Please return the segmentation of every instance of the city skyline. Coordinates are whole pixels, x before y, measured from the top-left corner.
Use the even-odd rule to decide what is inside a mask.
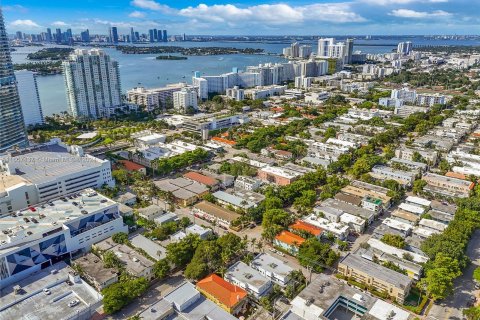
[[[47,5],[30,0],[20,2],[13,0],[2,1],[7,29],[11,34],[17,31],[37,33],[46,28],[71,28],[76,33],[88,28],[92,33],[107,34],[110,27],[116,26],[120,34],[128,34],[130,27],[146,31],[152,28],[171,30],[171,34],[187,33],[201,35],[309,35],[313,34],[336,35],[344,35],[379,34],[383,35],[406,34],[471,34],[480,24],[480,19],[472,13],[480,10],[480,4],[465,0],[452,1],[446,0],[356,0],[345,2],[331,1],[306,1],[288,2],[247,0],[240,3],[205,1],[181,1],[125,0],[119,1],[105,0],[100,2],[86,1],[65,4],[59,1],[49,2],[45,11]]]

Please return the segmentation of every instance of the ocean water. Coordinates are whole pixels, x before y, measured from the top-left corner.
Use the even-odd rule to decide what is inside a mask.
[[[112,48],[103,49],[115,60],[119,62],[120,75],[123,93],[136,86],[143,86],[149,88],[163,86],[170,83],[185,82],[191,83],[191,78],[194,71],[199,71],[205,75],[215,75],[231,71],[235,66],[241,70],[250,65],[256,65],[269,62],[282,62],[287,61],[278,55],[229,55],[207,56],[189,56],[187,60],[155,60],[156,55],[146,55],[124,54]],[[64,80],[62,75],[51,75],[37,77],[41,103],[44,115],[50,115],[67,110],[67,105]],[[399,41],[410,40],[419,45],[480,45],[480,41],[459,40],[446,40],[414,39],[410,38],[404,39],[389,39],[356,40],[354,50],[360,50],[367,53],[382,53],[391,52],[396,46]],[[238,42],[171,42],[167,44],[162,43],[157,45],[181,46],[188,47],[199,46],[209,47],[211,46],[245,48],[263,48],[267,53],[280,54],[283,48],[289,45],[289,42],[282,43]],[[40,47],[20,47],[12,55],[13,63],[27,62],[27,53],[38,51]],[[301,43],[313,45],[313,50],[316,51],[316,43],[312,41],[305,41]]]

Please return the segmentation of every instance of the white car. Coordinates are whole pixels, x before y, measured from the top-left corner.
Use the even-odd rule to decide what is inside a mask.
[[[79,304],[79,301],[76,299],[73,300],[68,303],[69,308],[70,307],[73,307]]]
[[[44,288],[46,289],[43,289],[44,294],[46,295],[50,295],[51,293],[51,292],[48,288]]]

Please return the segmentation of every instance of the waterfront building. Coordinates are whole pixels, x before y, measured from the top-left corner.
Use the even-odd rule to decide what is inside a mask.
[[[198,109],[197,100],[197,91],[193,88],[185,88],[187,87],[183,88],[179,91],[175,91],[173,94],[173,105],[175,110],[185,113],[188,113],[188,109],[192,108],[194,111]]]
[[[43,114],[39,96],[36,75],[35,73],[27,70],[21,70],[15,72],[15,76],[17,80],[17,83],[24,121],[26,127],[31,126],[40,125],[44,124]]]
[[[118,63],[110,58],[111,57],[102,50],[96,49],[76,49],[63,64],[63,71],[66,84],[67,98],[69,108],[73,116],[77,118],[97,118],[108,117],[114,113],[116,109],[122,106],[120,77]]]
[[[8,36],[5,29],[3,16],[0,8],[0,112],[0,153],[1,153],[16,146],[21,147],[25,147],[28,143],[18,91],[11,58]]]

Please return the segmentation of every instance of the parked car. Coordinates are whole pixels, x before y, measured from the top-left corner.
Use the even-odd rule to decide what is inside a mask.
[[[71,301],[68,303],[69,308],[70,307],[73,307],[79,304],[79,300],[75,299]]]
[[[48,288],[44,288],[46,289],[43,289],[44,294],[46,295],[50,295],[51,293],[51,292]]]

